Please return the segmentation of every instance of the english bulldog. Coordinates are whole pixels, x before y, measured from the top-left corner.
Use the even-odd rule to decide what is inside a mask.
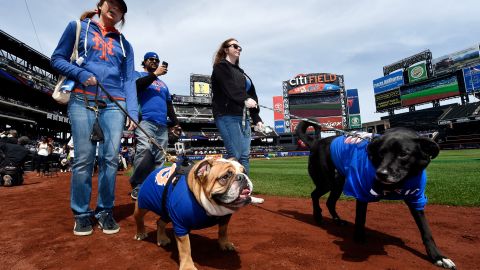
[[[227,228],[231,215],[242,207],[251,203],[253,186],[242,165],[234,160],[207,158],[195,164],[188,173],[176,175],[177,181],[167,184],[177,169],[176,164],[171,167],[162,167],[155,170],[146,178],[139,192],[135,207],[134,216],[137,227],[137,231],[133,239],[141,240],[147,237],[144,224],[144,215],[151,210],[161,217],[157,220],[157,245],[164,246],[171,242],[165,231],[165,227],[168,222],[172,222],[179,253],[179,269],[197,269],[192,261],[189,232],[194,229],[201,229],[219,224],[218,242],[222,250],[235,250],[234,244],[229,241],[227,234]],[[163,191],[167,186],[167,192]]]

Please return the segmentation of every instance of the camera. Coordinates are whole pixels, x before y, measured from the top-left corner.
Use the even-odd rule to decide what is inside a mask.
[[[165,66],[166,69],[168,67],[168,63],[164,61],[162,61],[162,66]]]

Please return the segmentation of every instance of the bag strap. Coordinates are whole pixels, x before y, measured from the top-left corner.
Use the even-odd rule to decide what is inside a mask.
[[[80,20],[76,20],[76,37],[75,42],[72,53],[70,60],[71,63],[77,59],[78,59],[78,46],[80,34],[81,28],[81,24]]]

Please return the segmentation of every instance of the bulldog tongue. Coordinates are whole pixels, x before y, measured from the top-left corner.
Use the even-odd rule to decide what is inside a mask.
[[[249,189],[245,188],[246,189],[243,189],[241,193],[239,195],[237,199],[237,200],[241,200],[245,199],[250,195],[251,191]]]

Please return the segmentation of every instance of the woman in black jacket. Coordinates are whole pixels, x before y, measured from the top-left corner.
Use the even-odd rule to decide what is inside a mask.
[[[213,70],[211,78],[212,88],[212,100],[213,114],[216,125],[220,133],[229,158],[236,158],[245,168],[247,175],[249,171],[249,162],[251,135],[251,122],[255,125],[256,130],[264,130],[264,125],[259,115],[258,98],[252,81],[239,66],[239,59],[242,48],[236,39],[230,38],[222,43],[215,56]]]

